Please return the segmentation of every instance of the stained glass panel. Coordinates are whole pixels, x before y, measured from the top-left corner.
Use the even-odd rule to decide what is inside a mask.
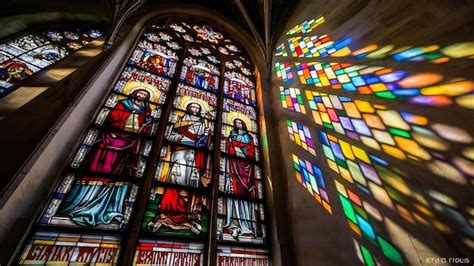
[[[263,243],[266,238],[266,231],[264,223],[265,217],[264,215],[263,204],[234,198],[224,198],[220,197],[218,201],[218,209],[217,234],[218,240],[257,243]]]
[[[173,103],[174,108],[193,114],[201,116],[207,119],[215,120],[216,112],[217,99],[216,95],[208,92],[204,91],[188,86],[179,83],[176,96]],[[200,107],[196,110],[195,112],[194,107]]]
[[[257,266],[270,266],[269,253],[266,249],[237,247],[233,246],[217,246],[217,254],[218,260],[217,264],[220,266],[248,265]]]
[[[157,43],[153,43],[148,41],[144,39],[139,42],[130,59],[129,60],[129,64],[151,72],[157,74],[168,77],[172,77],[176,69],[176,65],[178,58],[175,52],[161,44]]]
[[[57,188],[47,208],[40,219],[39,223],[44,224],[77,227],[75,226],[112,230],[125,230],[128,226],[129,220],[138,191],[138,185],[128,182],[116,181],[110,178],[85,176],[71,173],[65,176],[62,182]]]
[[[208,208],[209,200],[207,196],[201,192],[183,189],[174,188],[170,187],[154,186],[151,191],[142,226],[142,230],[159,234],[169,235],[194,236],[206,236],[208,230],[209,212]]]
[[[250,105],[255,106],[255,100],[256,102],[255,94],[255,90],[253,82],[243,75],[239,73],[235,72],[225,72],[224,89],[224,95],[237,101]]]
[[[68,265],[68,262],[82,264],[112,265],[117,263],[118,258],[121,245],[121,241],[120,237],[112,235],[86,234],[68,233],[52,231],[37,231],[28,241],[25,248],[21,254],[18,263],[20,265]]]
[[[140,137],[135,134],[112,130],[101,130],[93,128],[89,130],[70,165],[73,168],[88,172],[97,174],[116,175],[138,177],[142,177],[146,162],[147,157],[151,149],[152,141],[140,140]]]
[[[185,83],[191,85],[211,91],[215,93],[217,92],[219,83],[219,72],[217,67],[201,59],[197,59],[192,57],[187,57],[184,61],[180,76],[180,81]]]
[[[220,163],[219,191],[243,197],[252,198],[256,198],[263,199],[263,187],[260,167],[253,164],[247,161],[231,157],[226,157],[222,156]]]
[[[206,151],[200,150],[194,150],[184,146],[171,145],[167,145],[162,148],[158,165],[155,175],[155,180],[162,182],[175,184],[192,187],[206,187],[210,185],[212,174],[212,163],[211,154]]]
[[[204,265],[204,256],[205,252],[204,248],[204,244],[198,243],[186,242],[170,240],[140,239],[137,246],[135,254],[134,265],[141,266],[150,265],[180,265],[199,266]]]
[[[199,104],[193,103],[189,103],[187,107],[188,112],[178,110],[174,110],[171,114],[169,120],[166,130],[166,139],[184,145],[200,148],[212,149],[213,145],[213,139],[214,121],[198,116],[201,113]]]
[[[114,88],[115,92],[136,98],[132,94],[137,90],[144,90],[148,95],[144,100],[159,104],[164,104],[166,97],[170,84],[169,80],[161,77],[142,70],[137,69],[132,67],[126,67],[119,78],[117,83]]]

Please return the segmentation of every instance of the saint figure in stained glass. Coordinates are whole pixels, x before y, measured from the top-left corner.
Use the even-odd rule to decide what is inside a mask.
[[[175,142],[190,146],[199,147],[210,147],[211,143],[211,129],[208,120],[200,116],[202,111],[203,107],[199,102],[195,101],[189,101],[186,106],[186,113],[177,114],[177,118],[172,127],[168,139]]]
[[[227,153],[241,157],[255,159],[255,149],[253,137],[249,133],[246,124],[243,119],[235,118],[233,121],[233,127],[228,137],[228,141],[226,144],[226,149]]]
[[[105,121],[104,125],[121,130],[117,132],[104,132],[101,140],[98,140],[93,146],[88,157],[86,164],[86,168],[91,171],[110,174],[123,174],[133,176],[136,170],[136,158],[129,153],[137,153],[140,149],[140,139],[134,135],[122,131],[137,133],[148,134],[151,129],[151,117],[150,119],[151,110],[148,101],[153,97],[150,93],[160,93],[152,86],[144,83],[130,82],[128,87],[130,90],[130,98],[119,100],[116,106],[109,114]]]
[[[202,210],[206,208],[207,200],[201,193],[181,189],[166,187],[157,187],[157,196],[161,196],[161,200],[156,215],[147,225],[148,230],[152,232],[157,232],[162,227],[170,228],[172,230],[189,230],[194,234],[199,235],[203,231],[202,216]],[[204,226],[207,231],[207,225],[204,225]]]

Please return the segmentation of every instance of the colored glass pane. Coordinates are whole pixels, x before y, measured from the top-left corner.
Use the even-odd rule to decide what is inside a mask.
[[[256,161],[259,161],[259,150],[257,146],[258,144],[258,139],[256,135],[251,132],[258,132],[256,120],[256,112],[254,108],[228,99],[224,99],[224,112],[222,116],[222,121],[224,124],[222,134],[221,150],[228,154]]]
[[[204,236],[208,233],[209,214],[208,205],[209,200],[207,196],[200,192],[196,192],[191,190],[171,187],[154,186],[151,191],[142,226],[142,230],[156,234],[171,235]]]

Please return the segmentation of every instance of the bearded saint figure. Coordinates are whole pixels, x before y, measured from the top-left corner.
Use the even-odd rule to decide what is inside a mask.
[[[251,213],[256,212],[250,206],[249,202],[242,200],[227,198],[227,210],[226,221],[224,228],[230,232],[233,237],[237,239],[240,235],[251,236],[256,236],[256,230],[255,226],[252,222],[252,217],[257,217]],[[257,183],[255,177],[254,168],[251,162],[229,157],[228,159],[230,182],[227,183],[226,191],[230,191],[235,194],[250,197],[256,197]],[[255,148],[253,138],[249,133],[246,125],[243,120],[236,118],[233,122],[233,127],[228,137],[225,151],[229,154],[251,159],[255,159]]]
[[[202,205],[206,204],[200,195],[187,190],[165,187],[158,212],[155,217],[147,226],[150,231],[155,232],[162,226],[168,227],[174,230],[190,229],[194,234],[198,234],[202,231],[201,218],[201,213]],[[174,146],[172,151],[171,168],[169,173],[168,182],[185,186],[198,187],[200,182],[205,186],[209,185],[210,179],[208,170],[210,162],[204,151],[180,146]],[[200,117],[202,107],[198,104],[193,102],[186,106],[186,113],[178,118],[173,127],[170,135],[168,139],[175,142],[190,146],[206,148],[210,145],[210,138],[211,130],[204,118]]]
[[[130,94],[130,98],[120,100],[106,118],[105,125],[122,130],[122,132],[110,132],[104,131],[101,138],[94,143],[84,164],[85,169],[92,172],[117,175],[123,174],[133,176],[137,169],[137,154],[141,147],[139,138],[126,132],[149,134],[151,130],[151,112],[148,102],[150,95],[149,90],[138,87]],[[58,213],[62,215],[67,216],[77,224],[88,226],[95,226],[101,224],[109,224],[114,221],[119,222],[123,219],[122,208],[129,187],[128,183],[115,183],[106,178],[87,176],[82,176],[72,188],[62,207]]]

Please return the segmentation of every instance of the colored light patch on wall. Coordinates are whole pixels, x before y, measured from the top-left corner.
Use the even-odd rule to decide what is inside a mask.
[[[296,154],[292,154],[293,163],[296,173],[295,172],[297,181],[303,185],[308,191],[328,212],[332,214],[332,210],[331,206],[330,206],[325,184],[321,170],[313,164],[312,165],[309,161],[300,159]]]
[[[304,34],[312,31],[320,25],[324,23],[325,21],[324,17],[322,16],[320,16],[313,19],[305,21],[300,24],[295,26],[286,33],[288,35],[292,35],[297,33],[302,34]]]
[[[350,228],[358,235],[367,239],[374,245],[380,249],[386,258],[396,265],[404,265],[404,260],[401,254],[396,247],[382,237],[375,227],[372,224],[368,217],[369,217],[362,204],[360,197],[348,189],[341,183],[336,180],[334,180],[338,191],[339,197],[343,211],[348,221]],[[362,260],[369,265],[374,265],[373,258],[365,247],[359,251],[362,252],[366,252]]]
[[[430,224],[435,229],[442,230],[440,220],[436,218],[433,210],[418,185],[410,182],[412,178],[408,178],[406,174],[399,169],[393,167],[386,161],[372,154],[369,154],[359,147],[350,144],[320,130],[319,134],[325,155],[330,168],[337,173],[348,182],[353,184],[359,190],[370,195],[376,200],[385,206],[397,212],[406,221],[412,223],[420,223],[426,225]],[[363,205],[369,215],[373,217],[377,220],[382,220],[381,216],[373,206],[366,202],[362,202],[355,194],[350,191],[344,192],[346,190],[336,181],[336,187],[339,192],[359,205]],[[362,221],[361,225],[365,225]]]
[[[287,128],[289,133],[290,139],[307,151],[313,155],[317,155],[314,148],[314,144],[309,131],[309,128],[301,124],[294,122],[290,120],[287,120]]]
[[[364,94],[374,95],[380,98],[391,100],[396,99],[407,99],[411,102],[419,104],[435,106],[443,106],[450,105],[454,102],[450,99],[470,94],[474,89],[474,82],[467,80],[462,80],[443,83],[439,83],[444,79],[441,75],[430,73],[422,73],[410,75],[409,71],[403,70],[396,70],[385,67],[378,67],[359,65],[354,65],[346,63],[330,63],[326,62],[322,63],[317,62],[305,63],[296,62],[295,64],[297,73],[302,84],[313,84],[317,87],[329,87],[333,89],[342,89],[346,91]]]
[[[281,44],[276,47],[276,51],[275,56],[281,56],[285,57],[289,55],[288,54],[286,51],[286,48],[283,42],[282,44]]]
[[[280,98],[283,108],[284,108],[301,113],[306,114],[306,110],[303,102],[303,98],[299,89],[297,88],[285,87],[281,86],[279,87],[280,93]]]
[[[351,39],[349,38],[336,42],[331,41],[330,36],[324,35],[319,37],[317,36],[311,36],[303,37],[299,36],[288,39],[288,45],[290,49],[291,55],[294,57],[326,57],[330,56],[335,57],[340,57],[349,55],[351,51],[347,45],[350,43]]]
[[[360,244],[357,240],[353,239],[354,244],[356,251],[356,253],[359,259],[364,265],[369,266],[375,266],[378,264],[377,263],[374,258],[370,251],[363,245]]]
[[[391,110],[384,106],[370,103],[366,101],[354,100],[350,98],[310,91],[306,91],[306,95],[312,112],[315,123],[359,141],[372,148],[383,151],[388,154],[399,159],[428,160],[432,157],[428,150],[442,151],[449,149],[449,143],[442,139],[430,129],[426,127],[429,123],[428,119],[423,116]]]
[[[440,47],[438,45],[434,45],[419,47],[413,47],[409,46],[401,47],[396,49],[393,45],[380,46],[373,44],[355,51],[351,54],[357,58],[366,58],[377,59],[388,58],[390,57],[398,61],[405,61],[418,62],[427,61],[433,63],[443,63],[449,61],[449,57],[448,57],[440,51]]]
[[[465,42],[461,43],[458,43],[442,48],[438,45],[433,45],[418,47],[406,46],[395,49],[394,45],[379,46],[375,44],[372,44],[357,50],[351,54],[357,58],[362,58],[381,59],[390,57],[398,61],[424,62],[427,61],[431,63],[443,63],[447,62],[452,58],[472,58],[474,55],[474,42]]]
[[[292,71],[291,73],[290,63],[288,62],[282,62],[284,63],[277,62],[276,64],[275,62],[275,67],[277,78],[277,80],[285,82],[292,82],[294,81]]]

